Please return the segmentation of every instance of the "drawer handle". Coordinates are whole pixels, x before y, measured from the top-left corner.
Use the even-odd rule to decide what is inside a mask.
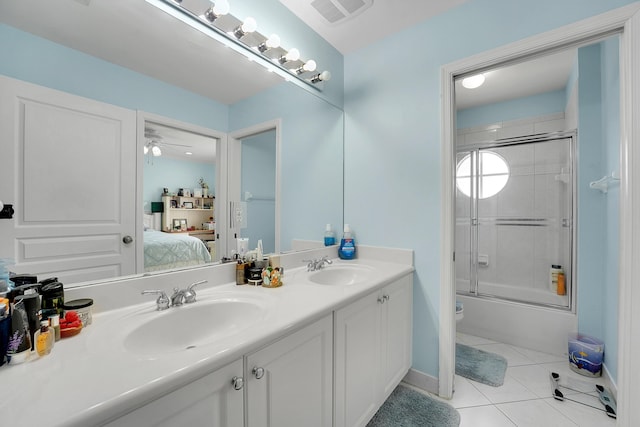
[[[389,295],[384,295],[383,297],[384,301],[389,301],[390,297]]]
[[[384,304],[386,300],[384,297],[378,297],[377,302],[381,304]]]
[[[232,384],[234,389],[237,390],[241,390],[244,386],[244,381],[242,377],[234,376],[232,379]]]
[[[256,379],[261,379],[264,375],[264,368],[260,367],[254,367],[252,370],[252,374],[254,375]]]

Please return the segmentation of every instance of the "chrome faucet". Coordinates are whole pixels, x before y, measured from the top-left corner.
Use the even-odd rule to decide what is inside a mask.
[[[302,261],[307,263],[307,271],[315,271],[319,270],[323,268],[325,264],[332,264],[332,260],[330,260],[328,256],[322,256],[324,257],[318,259],[312,260],[304,260]]]
[[[174,292],[171,298],[171,306],[179,306],[185,303],[187,304],[192,303],[196,301],[196,293],[194,288],[198,285],[202,284],[207,282],[207,280],[204,280],[193,283],[184,289],[174,288]]]
[[[160,311],[170,308],[172,306],[180,306],[186,303],[192,303],[196,301],[196,295],[195,288],[196,286],[207,282],[207,279],[190,284],[187,288],[181,290],[176,287],[170,299],[165,292],[161,290],[144,290],[140,293],[143,295],[150,294],[157,294],[159,295],[156,301],[157,310]]]
[[[170,300],[167,296],[165,292],[161,290],[144,290],[140,293],[143,295],[150,294],[157,294],[159,295],[156,301],[157,309],[159,311],[165,310],[169,308],[171,304]]]

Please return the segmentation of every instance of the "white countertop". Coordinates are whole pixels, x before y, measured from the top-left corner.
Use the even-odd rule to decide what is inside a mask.
[[[286,270],[283,287],[273,289],[228,283],[198,290],[196,304],[206,304],[207,300],[228,295],[257,299],[269,306],[268,314],[251,327],[193,349],[154,356],[136,354],[124,348],[122,339],[127,323],[151,319],[171,310],[180,310],[184,307],[171,308],[164,312],[156,312],[154,298],[144,303],[94,314],[93,323],[76,336],[58,341],[50,355],[21,364],[0,366],[0,412],[4,421],[11,426],[86,426],[100,425],[182,386],[263,346],[277,338],[308,324],[357,299],[413,271],[412,265],[360,259],[353,261],[334,260],[333,266],[351,263],[367,265],[374,269],[374,280],[343,286],[312,284],[308,279],[309,274],[304,267]]]

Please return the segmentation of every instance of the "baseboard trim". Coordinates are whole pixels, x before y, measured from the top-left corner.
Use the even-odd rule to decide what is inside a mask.
[[[427,392],[438,395],[439,385],[438,378],[437,378],[411,368],[405,376],[402,381],[410,385],[420,389]]]
[[[616,383],[611,376],[606,364],[603,364],[603,380],[604,378],[605,385],[611,392],[616,400],[617,402],[617,385]]]

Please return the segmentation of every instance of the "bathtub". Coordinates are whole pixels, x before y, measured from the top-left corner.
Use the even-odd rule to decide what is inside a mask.
[[[571,311],[545,307],[487,297],[458,294],[456,299],[464,304],[464,317],[457,325],[457,331],[468,334],[551,354],[562,355],[567,353],[568,334],[577,332],[577,315]],[[483,283],[481,286],[485,293],[491,293],[512,299],[544,301],[548,304],[564,305],[569,297],[555,295],[548,291],[532,289],[521,289],[499,285]]]

